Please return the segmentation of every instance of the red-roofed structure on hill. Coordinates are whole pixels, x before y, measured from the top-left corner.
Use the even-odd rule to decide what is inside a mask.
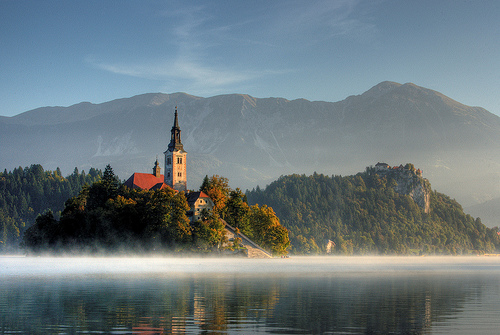
[[[177,107],[175,107],[174,124],[171,130],[171,139],[167,149],[164,153],[165,157],[165,174],[161,175],[161,169],[157,159],[153,168],[153,174],[141,173],[135,173],[123,184],[130,188],[152,190],[162,189],[169,187],[177,191],[187,191],[187,168],[186,161],[187,153],[184,149],[181,140],[181,132],[178,121],[178,116]]]
[[[153,173],[135,173],[123,184],[131,189],[156,190],[160,190],[166,188],[172,189],[176,192],[184,191],[190,210],[186,213],[192,224],[199,220],[204,220],[205,215],[210,215],[214,206],[212,199],[205,192],[189,192],[187,189],[187,176],[186,161],[187,153],[184,149],[182,144],[180,135],[181,131],[178,122],[178,115],[176,106],[174,120],[174,124],[171,130],[171,140],[165,153],[165,174],[161,175],[161,170],[157,158],[153,169]],[[246,248],[248,257],[257,258],[264,258],[273,257],[270,253],[266,251],[222,220],[225,225],[224,233],[228,240],[226,243],[232,243],[235,238],[239,238],[242,245]]]
[[[132,189],[143,189],[147,190],[162,189],[169,186],[164,183],[164,175],[160,174],[160,169],[159,164],[157,159],[155,165],[153,169],[153,174],[143,173],[135,173],[123,184]]]
[[[213,209],[214,204],[211,198],[204,192],[200,191],[201,192],[191,192],[186,195],[188,203],[191,209],[188,214],[188,218],[189,216],[192,223],[193,222],[203,219],[202,214],[203,210],[206,209],[208,214]]]
[[[156,189],[164,185],[163,179],[164,177],[162,174],[161,177],[155,177],[154,175],[145,173],[135,173],[123,184],[132,189],[139,189],[150,190],[154,188]]]
[[[175,108],[174,124],[171,130],[171,139],[167,149],[164,153],[165,155],[165,175],[161,174],[161,169],[157,159],[153,168],[153,174],[143,173],[135,173],[123,184],[132,189],[155,190],[170,188],[177,192],[182,191],[186,192],[186,196],[190,209],[188,216],[192,222],[202,219],[202,212],[205,208],[210,214],[214,204],[210,197],[203,192],[188,192],[187,187],[186,160],[187,153],[184,149],[182,144],[180,135],[181,131],[179,125],[177,107]]]

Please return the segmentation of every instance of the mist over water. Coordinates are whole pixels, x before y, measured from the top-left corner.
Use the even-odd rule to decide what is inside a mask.
[[[167,275],[192,274],[229,274],[233,273],[240,274],[310,274],[375,273],[404,273],[410,271],[430,272],[455,271],[467,272],[488,271],[496,271],[500,263],[500,257],[473,256],[467,257],[445,256],[420,257],[404,256],[331,256],[280,258],[269,259],[221,258],[135,257],[34,257],[2,256],[0,260],[0,276],[30,276],[77,275],[88,275],[105,274],[109,275],[130,274],[150,274],[154,273]]]
[[[0,333],[51,334],[101,333],[106,334],[252,334],[260,333],[289,334],[388,334],[493,334],[500,329],[497,313],[500,309],[500,257],[395,257],[391,256],[335,257],[296,257],[285,259],[129,257],[15,257],[3,256],[0,262]]]

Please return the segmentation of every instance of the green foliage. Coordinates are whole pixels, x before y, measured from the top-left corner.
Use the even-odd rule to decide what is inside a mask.
[[[326,242],[331,239],[335,244],[334,253],[345,254],[409,254],[413,252],[439,254],[460,254],[493,252],[499,248],[500,242],[496,230],[487,228],[477,219],[463,213],[461,206],[455,201],[444,195],[436,192],[431,192],[431,210],[428,215],[409,196],[396,193],[394,189],[396,182],[390,175],[382,177],[368,169],[363,173],[348,177],[334,176],[330,177],[315,173],[311,176],[299,175],[282,176],[263,190],[258,188],[246,193],[250,203],[265,203],[273,207],[282,224],[290,231],[291,249],[294,254],[313,254],[326,252]],[[414,167],[408,164],[409,169]]]
[[[209,178],[206,176],[200,188],[200,190],[208,195],[212,200],[214,204],[213,213],[223,218],[225,218],[226,202],[231,191],[228,180],[227,178],[216,175]]]
[[[250,218],[250,208],[246,202],[246,197],[239,188],[230,192],[229,197],[226,202],[226,206],[225,211],[226,217],[225,219],[228,224],[234,227],[239,229],[242,233],[248,236],[253,236],[253,232],[251,227]]]
[[[206,175],[203,180],[202,185],[200,187],[199,191],[205,192],[205,194],[208,190],[210,186],[210,180],[207,175]]]
[[[38,216],[34,224],[24,235],[23,244],[27,251],[35,253],[48,252],[123,252],[176,251],[185,250],[208,251],[217,250],[226,243],[225,226],[222,216],[236,228],[276,254],[285,254],[289,245],[288,231],[281,225],[272,208],[265,206],[248,206],[245,195],[239,189],[233,190],[229,188],[227,178],[216,176],[206,178],[205,191],[212,196],[216,205],[213,211],[203,213],[204,220],[191,224],[186,214],[190,209],[183,192],[176,192],[169,188],[154,191],[130,189],[121,184],[108,164],[102,178],[91,185],[85,185],[78,194],[67,200],[59,220],[50,211]],[[241,241],[238,237],[233,243],[232,248],[238,248]],[[74,175],[79,174],[76,168]]]
[[[184,195],[184,193],[180,192],[175,195],[171,201],[172,205],[172,210],[171,214],[172,220],[168,224],[167,236],[171,241],[176,242],[186,243],[191,241],[191,231],[190,222],[186,215],[187,212],[190,208]]]
[[[249,218],[248,219],[250,223],[254,240],[266,248],[270,249],[273,254],[286,254],[288,248],[290,243],[287,229],[281,225],[278,218],[271,207],[264,205],[261,207],[255,205],[250,208]]]
[[[169,188],[154,191],[138,190],[132,190],[123,186],[118,187],[117,179],[107,168],[106,178],[82,189],[78,195],[67,200],[65,208],[59,221],[51,217],[39,216],[34,226],[30,228],[24,238],[24,245],[31,252],[37,253],[42,251],[49,252],[113,252],[124,251],[129,252],[161,250],[175,250],[184,248],[190,244],[192,237],[192,230],[186,213],[189,208],[184,193],[177,193]]]
[[[220,217],[233,227],[243,234],[274,254],[282,255],[287,253],[290,243],[288,235],[288,230],[281,225],[278,218],[271,207],[255,205],[251,207],[248,205],[246,195],[239,189],[232,190],[229,186],[227,178],[221,177],[216,175],[209,178],[205,177],[200,190],[208,194],[214,202],[213,216]],[[231,248],[237,248],[240,242],[237,236]]]
[[[24,245],[30,245],[34,252],[39,252],[44,250],[50,246],[48,245],[54,244],[54,236],[57,236],[58,232],[58,227],[57,222],[54,218],[53,214],[50,210],[45,213],[38,216],[34,225],[27,229],[24,235]]]
[[[56,216],[64,207],[65,200],[77,194],[85,184],[90,184],[100,179],[102,175],[101,171],[91,168],[87,175],[83,170],[80,174],[77,169],[70,175],[63,179],[59,168],[54,171],[45,171],[41,165],[35,164],[29,167],[17,168],[10,172],[0,172],[0,225],[1,229],[0,244],[0,252],[17,252],[20,241],[26,229],[34,222],[38,215],[50,209]]]
[[[195,246],[198,250],[205,251],[209,251],[218,250],[223,243],[226,242],[226,237],[224,231],[224,224],[222,220],[215,215],[210,215],[206,220],[200,221],[195,222],[193,226],[193,237]]]

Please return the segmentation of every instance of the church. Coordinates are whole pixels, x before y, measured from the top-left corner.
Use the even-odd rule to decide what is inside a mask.
[[[171,138],[167,150],[164,152],[165,174],[161,175],[161,168],[157,159],[155,162],[152,173],[134,173],[123,185],[133,189],[137,189],[154,190],[166,188],[172,188],[177,192],[181,191],[186,192],[186,196],[190,209],[189,216],[192,223],[200,218],[200,214],[203,209],[211,210],[214,204],[208,195],[203,192],[193,192],[187,193],[187,153],[184,149],[181,139],[181,131],[178,120],[178,111],[175,107],[174,122],[171,132]]]
[[[123,184],[132,189],[154,190],[170,188],[177,192],[185,192],[188,204],[190,209],[187,215],[192,223],[201,219],[201,214],[204,209],[210,212],[213,208],[214,204],[211,198],[203,192],[189,192],[187,188],[187,153],[184,149],[181,139],[181,131],[178,120],[178,111],[175,107],[174,122],[171,132],[171,138],[167,149],[164,153],[165,159],[165,172],[162,176],[158,158],[155,162],[152,173],[135,173]],[[242,244],[246,249],[246,255],[250,258],[271,258],[272,255],[247,237],[228,224],[223,219],[225,226],[225,234],[228,241],[231,242],[236,238],[240,238]]]
[[[167,149],[164,153],[165,159],[165,175],[161,175],[161,169],[157,158],[153,170],[153,174],[141,173],[135,173],[124,183],[128,188],[154,190],[169,187],[177,191],[187,191],[187,176],[186,159],[187,153],[184,149],[181,140],[181,132],[178,121],[178,111],[175,107],[174,124],[171,130],[171,139]]]

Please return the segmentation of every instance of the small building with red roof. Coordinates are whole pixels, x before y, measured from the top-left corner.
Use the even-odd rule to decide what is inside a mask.
[[[202,214],[204,208],[209,214],[212,210],[214,204],[211,198],[204,192],[200,191],[201,192],[191,192],[186,195],[187,201],[190,207],[190,212],[188,212],[188,216],[192,222],[198,221],[203,219]]]

